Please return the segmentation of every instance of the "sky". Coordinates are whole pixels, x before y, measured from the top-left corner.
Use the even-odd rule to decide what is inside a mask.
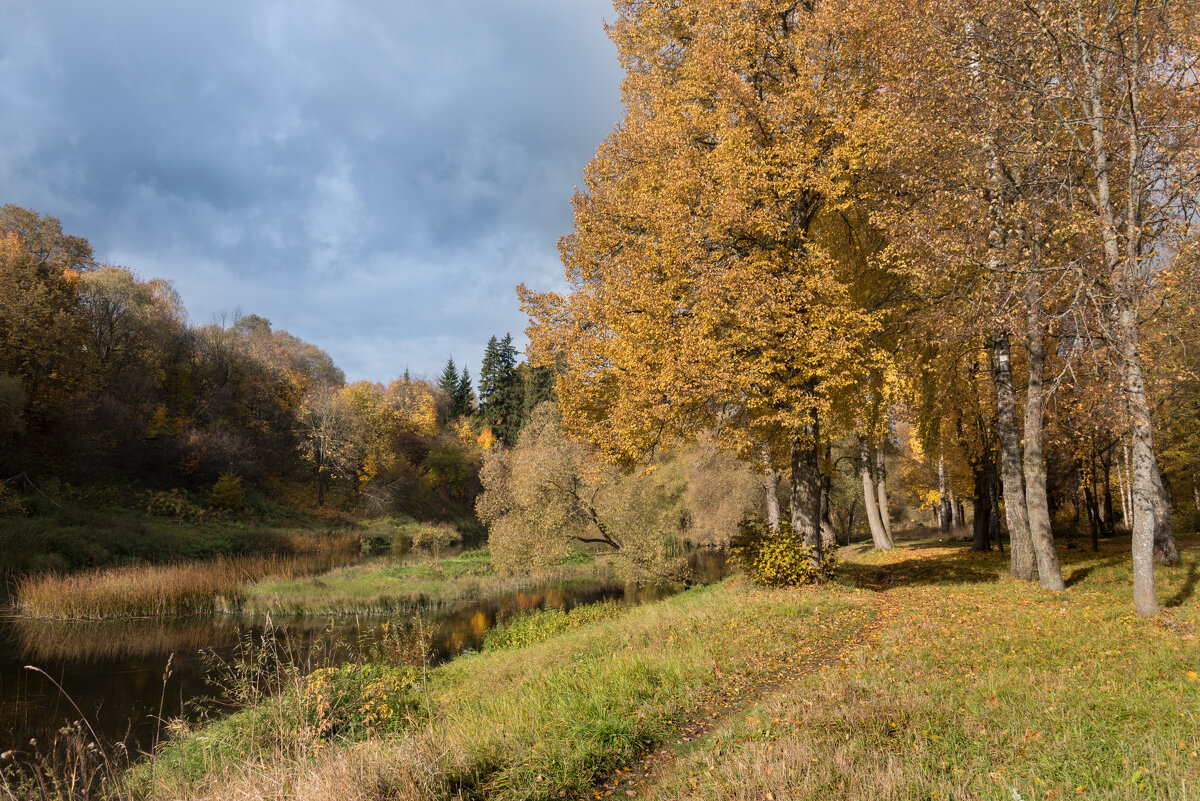
[[[523,347],[525,324],[513,287],[564,288],[556,241],[571,230],[570,200],[595,149],[620,118],[619,65],[602,23],[615,17],[609,0],[208,0],[202,3],[119,0],[0,0],[0,203],[14,203],[60,219],[66,232],[88,237],[100,261],[175,283],[195,324],[252,312],[328,351],[350,380],[388,381],[404,372],[434,377],[451,355],[476,376],[487,339],[510,331]]]

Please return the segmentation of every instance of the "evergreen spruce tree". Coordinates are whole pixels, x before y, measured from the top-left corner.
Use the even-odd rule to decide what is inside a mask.
[[[438,381],[437,387],[450,399],[452,403],[456,396],[459,384],[459,375],[452,356],[447,361],[443,372]]]
[[[551,367],[522,365],[524,377],[524,392],[522,416],[522,428],[529,421],[533,410],[541,403],[546,401],[557,402],[557,395],[555,389],[557,375]]]
[[[439,424],[445,424],[459,415],[458,406],[458,394],[460,378],[452,357],[447,362],[443,371],[437,382],[437,387],[440,391],[440,397],[437,403],[437,408]]]
[[[512,343],[511,334],[507,334],[501,341],[492,336],[489,341],[484,355],[479,384],[480,412],[486,424],[490,425],[497,438],[509,445],[513,444],[519,431],[524,403],[524,388],[517,371],[516,350]]]
[[[454,395],[454,401],[455,413],[460,416],[469,416],[474,412],[475,396],[468,368],[464,367],[461,373]]]

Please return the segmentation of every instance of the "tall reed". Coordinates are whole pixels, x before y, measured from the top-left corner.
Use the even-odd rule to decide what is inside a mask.
[[[328,560],[308,555],[223,558],[210,561],[159,565],[145,565],[98,569],[69,575],[45,575],[22,578],[17,585],[17,611],[31,617],[67,619],[87,619],[185,615],[237,609],[243,600],[243,586],[270,576],[290,578],[306,575],[329,567]]]

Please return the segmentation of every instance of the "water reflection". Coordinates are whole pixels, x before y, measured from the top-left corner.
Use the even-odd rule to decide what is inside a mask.
[[[183,618],[97,621],[42,621],[19,618],[0,619],[0,751],[25,747],[31,738],[47,744],[62,724],[79,717],[75,704],[102,738],[112,741],[124,740],[134,752],[151,748],[161,719],[190,713],[196,700],[215,693],[208,680],[210,665],[199,653],[207,649],[224,659],[234,658],[240,638],[272,637],[282,651],[311,659],[313,654],[338,654],[332,643],[352,643],[383,626],[384,618],[290,617],[284,625],[265,625],[263,620],[221,616]],[[441,662],[469,649],[479,649],[488,630],[498,622],[528,611],[547,608],[564,609],[609,599],[632,605],[663,599],[683,588],[677,584],[641,585],[597,582],[592,584],[548,585],[494,599],[425,611],[421,614],[430,632],[431,661]],[[724,575],[724,554],[712,551],[692,551],[688,556],[692,582],[709,583]],[[23,668],[35,664],[61,685],[69,701],[47,677]]]

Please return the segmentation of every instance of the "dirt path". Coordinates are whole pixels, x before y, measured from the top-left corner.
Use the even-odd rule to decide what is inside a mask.
[[[825,643],[817,637],[807,643],[784,664],[774,667],[752,681],[732,677],[732,684],[700,706],[707,712],[676,721],[678,735],[640,758],[634,767],[618,770],[594,786],[589,794],[579,797],[580,801],[608,798],[652,798],[645,793],[674,764],[681,750],[709,737],[720,724],[744,712],[769,694],[785,689],[799,678],[828,669],[857,649],[872,645],[895,617],[897,605],[895,597],[887,591],[891,578],[891,573],[881,570],[869,588],[875,595],[877,615],[851,637],[836,644]]]

